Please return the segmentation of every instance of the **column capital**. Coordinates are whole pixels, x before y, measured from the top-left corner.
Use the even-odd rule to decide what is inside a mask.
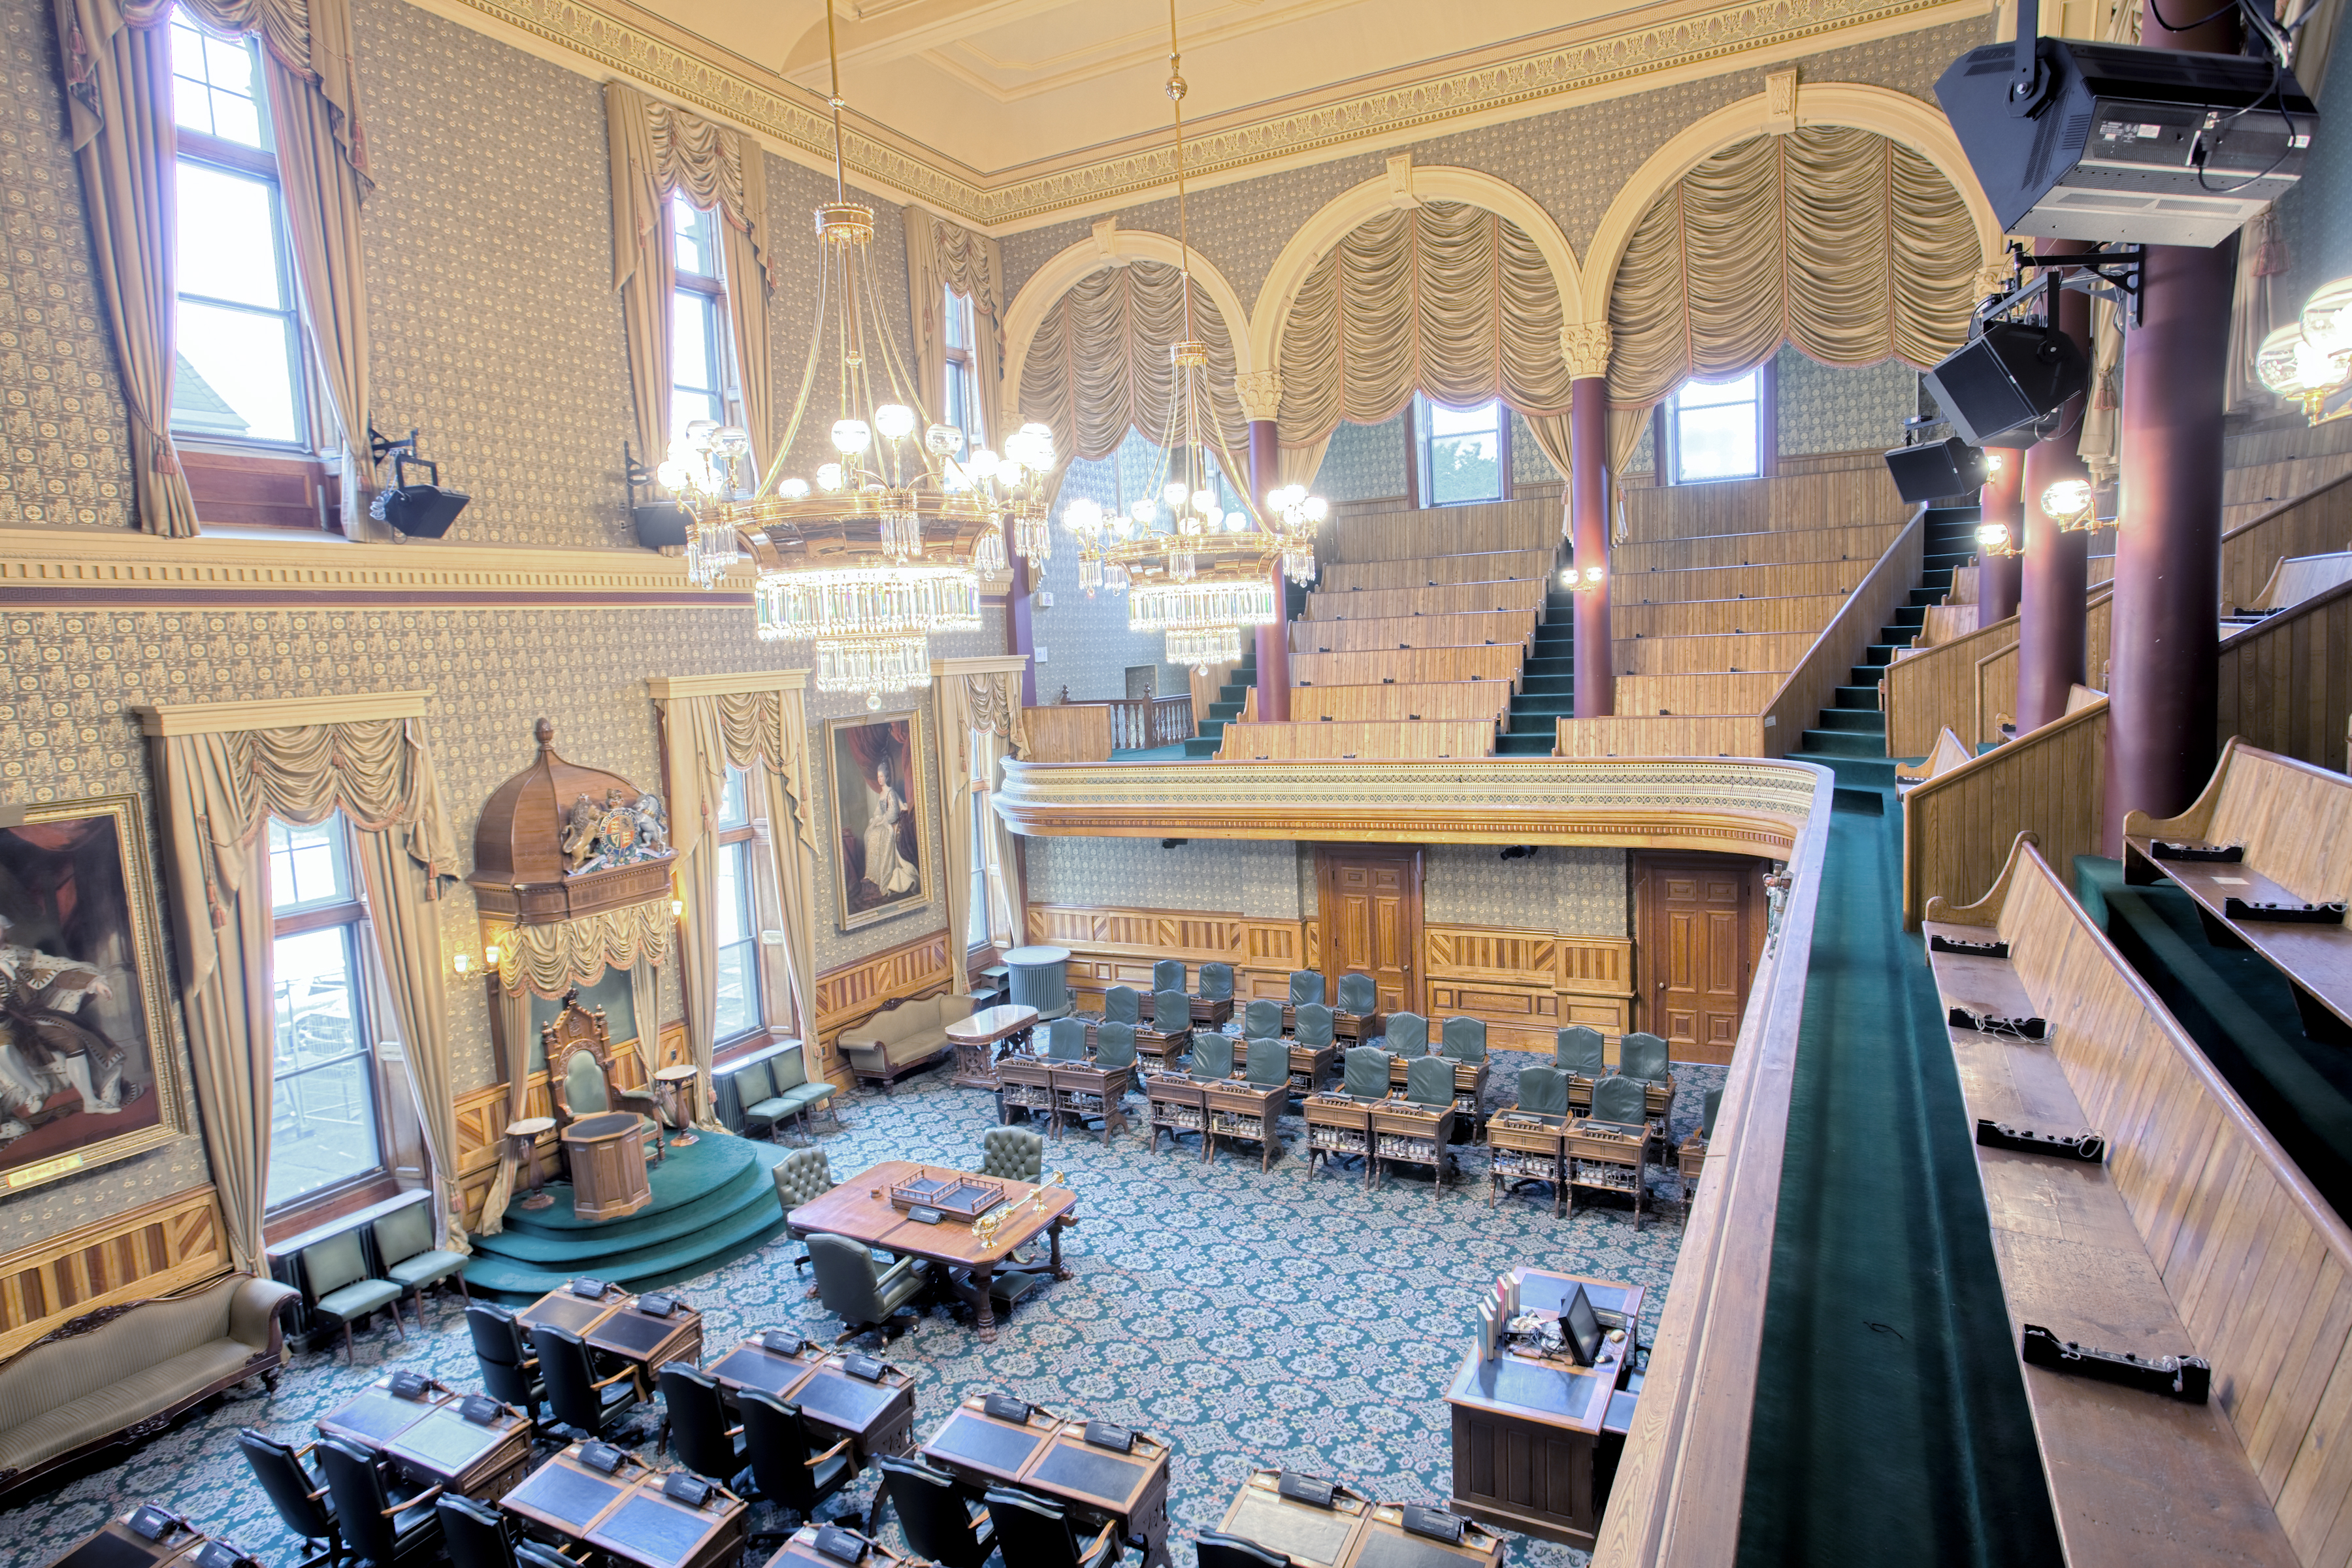
[[[1255,370],[1238,373],[1235,383],[1236,394],[1246,418],[1253,422],[1276,420],[1277,416],[1284,383],[1278,371]]]
[[[1565,324],[1561,330],[1561,351],[1574,379],[1606,377],[1612,349],[1612,331],[1607,321]]]

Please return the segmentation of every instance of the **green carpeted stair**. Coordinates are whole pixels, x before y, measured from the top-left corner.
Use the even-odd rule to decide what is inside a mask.
[[[1230,674],[1217,699],[1196,722],[1196,734],[1182,742],[1184,757],[1192,758],[1210,758],[1217,754],[1225,723],[1240,720],[1247,691],[1256,684],[1255,637],[1244,638],[1242,661]]]
[[[669,1149],[666,1160],[648,1170],[654,1203],[635,1215],[603,1223],[583,1222],[573,1215],[570,1184],[549,1183],[553,1206],[530,1212],[510,1203],[500,1235],[473,1237],[474,1253],[464,1272],[469,1290],[511,1305],[531,1301],[575,1275],[593,1275],[636,1290],[698,1277],[756,1249],[783,1230],[783,1214],[770,1173],[791,1151],[765,1142],[704,1131],[694,1145]]]
[[[1557,746],[1557,720],[1573,716],[1573,595],[1553,587],[1547,592],[1545,618],[1523,663],[1519,686],[1510,703],[1505,731],[1497,737],[1496,755],[1550,755]]]
[[[1842,790],[1820,894],[1790,1116],[1740,1522],[1742,1568],[2058,1564],[2063,1560],[2020,1379],[1947,1029],[1920,940],[1901,930],[1899,819],[1848,808]]]

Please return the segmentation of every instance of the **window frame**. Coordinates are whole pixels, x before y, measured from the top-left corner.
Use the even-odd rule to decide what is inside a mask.
[[[967,452],[987,447],[986,413],[983,405],[973,344],[976,337],[972,298],[943,284],[943,306],[941,339],[943,364],[942,420],[964,432]],[[958,342],[951,325],[962,322],[961,342]],[[953,417],[960,405],[963,418]]]
[[[377,998],[375,974],[370,961],[373,946],[370,917],[360,885],[356,852],[348,821],[339,810],[330,820],[338,829],[347,897],[278,912],[273,903],[271,940],[273,1000],[277,942],[286,937],[341,929],[350,980],[355,1050],[341,1060],[359,1060],[369,1101],[375,1160],[372,1167],[272,1205],[268,1200],[268,1173],[264,1173],[265,1226],[270,1229],[298,1230],[315,1221],[323,1212],[360,1195],[363,1202],[392,1194],[398,1189],[388,1121],[392,1113],[372,1026]],[[282,1075],[276,1069],[273,1018],[271,1098],[273,1120],[283,1083],[330,1064],[310,1063]],[[268,824],[292,829],[302,826],[272,816]]]
[[[740,422],[740,393],[733,361],[732,327],[721,237],[718,231],[723,219],[716,209],[698,208],[676,191],[668,196],[668,237],[674,261],[678,237],[677,213],[693,211],[709,225],[708,241],[700,241],[717,271],[706,275],[673,266],[674,286],[670,327],[674,337],[671,344],[670,437],[674,440],[682,435],[685,422],[678,417],[677,405],[683,396],[702,396],[711,405],[711,413],[695,417],[709,417],[723,425]],[[714,387],[688,387],[678,380],[676,340],[677,301],[678,296],[692,296],[702,320],[706,362],[714,374]]]
[[[1708,378],[1695,375],[1687,378],[1657,405],[1653,416],[1654,483],[1663,487],[1733,482],[1774,477],[1777,473],[1777,399],[1773,361],[1769,359],[1754,367],[1757,467],[1754,473],[1696,479],[1682,478],[1679,427],[1680,398],[1685,386]]]
[[[1496,496],[1448,501],[1431,500],[1434,488],[1431,476],[1431,447],[1433,440],[1451,438],[1434,433],[1432,410],[1441,406],[1455,412],[1470,412],[1440,403],[1417,390],[1408,406],[1405,431],[1408,446],[1406,469],[1409,505],[1414,509],[1494,504],[1514,499],[1511,444],[1512,411],[1498,394],[1483,405],[1495,410],[1498,492]]]
[[[730,1035],[719,1036],[717,1016],[712,1019],[714,1061],[719,1053],[767,1043],[774,1032],[768,1021],[768,979],[765,974],[760,914],[759,858],[760,826],[751,807],[752,773],[729,765],[728,777],[730,784],[740,780],[744,814],[739,826],[714,826],[715,857],[739,856],[737,884],[743,905],[746,937],[740,942],[713,947],[716,954],[739,947],[749,949],[743,971],[751,992],[751,1025]],[[713,893],[721,881],[714,867]],[[716,920],[716,908],[708,916]]]

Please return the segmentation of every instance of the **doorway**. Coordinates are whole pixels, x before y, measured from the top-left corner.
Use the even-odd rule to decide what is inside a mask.
[[[1764,932],[1763,864],[1752,858],[1727,856],[1641,852],[1633,859],[1641,1009],[1636,1026],[1665,1038],[1673,1059],[1720,1064],[1731,1061]]]
[[[1156,696],[1157,666],[1127,667],[1124,672],[1126,699],[1150,700]]]
[[[1381,1012],[1423,1011],[1421,968],[1423,852],[1418,847],[1318,846],[1316,856],[1322,961],[1328,995],[1336,997],[1338,978],[1350,970],[1368,973],[1375,982]]]

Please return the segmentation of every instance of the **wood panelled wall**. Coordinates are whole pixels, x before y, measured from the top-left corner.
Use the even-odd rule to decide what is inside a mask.
[[[2257,608],[2260,594],[2280,558],[2342,552],[2352,539],[2352,474],[2344,474],[2224,532],[2221,549],[2221,609]]]
[[[1066,704],[1034,707],[1024,710],[1029,743],[1027,760],[1049,763],[1108,762],[1111,756],[1112,743],[1108,708],[1098,704]]]
[[[1812,647],[1783,681],[1765,710],[1767,755],[1777,757],[1801,743],[1803,731],[1818,722],[1820,712],[1834,703],[1837,688],[1850,681],[1852,669],[1918,581],[1924,552],[1926,512],[1923,507],[1915,513],[1886,551],[1822,628]]]
[[[1431,924],[1423,926],[1422,963],[1426,1013],[1433,1020],[1459,1013],[1486,1022],[1491,1047],[1551,1053],[1557,1028],[1582,1023],[1601,1030],[1611,1045],[1631,1026],[1633,942],[1625,938],[1568,935],[1528,929]],[[1081,1005],[1099,1008],[1102,994],[1117,984],[1148,992],[1154,960],[1181,958],[1194,984],[1202,961],[1234,964],[1237,1003],[1258,998],[1286,999],[1291,972],[1321,967],[1320,921],[1192,911],[1083,906],[1032,905],[1026,921],[1030,941],[1069,948],[1068,984]]]
[[[1938,732],[1948,726],[1967,740],[1977,736],[1976,710],[1980,660],[2015,646],[2019,634],[2019,621],[2013,616],[1981,627],[1950,642],[1896,658],[1881,681],[1881,704],[1885,715],[1888,756],[1922,757],[1934,746]]]
[[[2015,720],[2018,699],[2020,650],[2013,636],[2006,647],[1986,652],[1976,662],[1976,691],[1971,708],[1961,715],[1963,722],[1950,724],[1958,734],[1979,744],[1991,745],[2001,740],[2001,722]],[[2085,666],[2087,683],[2095,689],[2105,689],[2112,657],[2113,587],[2107,584],[2092,586],[2086,601],[2085,631]]]
[[[2347,721],[2352,715],[2352,583],[2338,586],[2232,636],[2222,644],[2220,655],[2217,740],[2241,735],[2252,745],[2339,772],[2347,765]]]
[[[1664,539],[1808,528],[1826,518],[1897,517],[1908,510],[1883,462],[1874,467],[1760,479],[1645,489],[1628,487],[1622,490],[1629,539],[1637,544]]]
[[[9,1355],[73,1318],[97,1309],[155,1298],[215,1279],[229,1270],[230,1260],[215,1189],[208,1183],[0,1257],[0,1358]]]
[[[1889,521],[1828,526],[1797,525],[1780,534],[1752,532],[1620,544],[1611,551],[1611,565],[1622,586],[1629,576],[1658,571],[1695,568],[1732,568],[1780,560],[1870,563],[1881,556],[1903,526],[1903,515],[1898,507]]]
[[[1970,760],[1912,789],[1904,799],[1904,918],[1906,928],[1916,930],[1930,898],[1939,896],[1956,904],[1974,901],[1998,880],[2018,834],[2031,831],[2052,863],[2072,871],[2074,856],[2100,852],[2108,733],[2108,701],[2100,697],[2074,711]]]
[[[1496,729],[1495,719],[1481,721],[1452,721],[1433,719],[1398,721],[1336,721],[1269,723],[1229,722],[1223,731],[1218,757],[1223,762],[1357,758],[1482,758],[1492,754]]]
[[[1766,756],[1766,731],[1761,715],[1706,716],[1620,715],[1588,719],[1563,718],[1557,721],[1555,755],[1569,757],[1629,756],[1668,757]]]

